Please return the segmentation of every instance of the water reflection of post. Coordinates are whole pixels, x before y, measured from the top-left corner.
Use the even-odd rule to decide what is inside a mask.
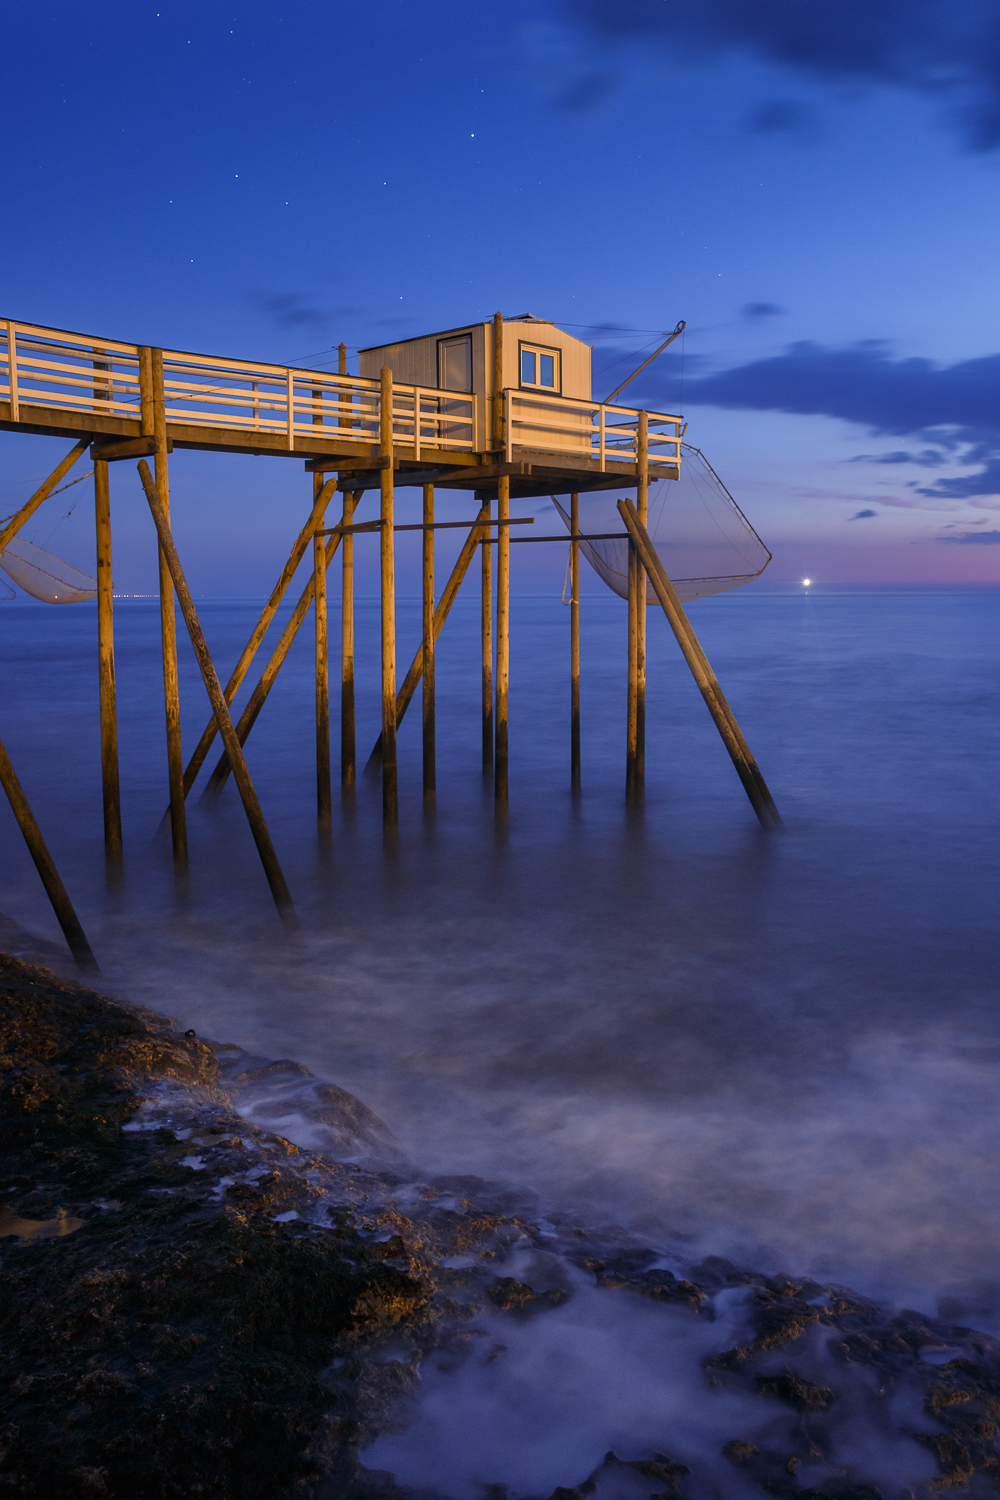
[[[332,829],[329,703],[328,625],[325,538],[318,530],[313,539],[314,609],[315,615],[315,701],[316,737],[317,816],[320,835],[327,838]],[[324,486],[322,472],[313,476],[314,503],[318,501]]]

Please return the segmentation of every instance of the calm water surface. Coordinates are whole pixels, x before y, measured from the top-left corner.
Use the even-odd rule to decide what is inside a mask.
[[[155,834],[164,804],[165,763],[155,601],[122,601],[116,612],[127,888],[109,896],[102,871],[94,608],[0,605],[4,689],[0,729],[110,983],[213,1037],[300,1061],[365,1098],[427,1170],[515,1177],[557,1202],[637,1227],[698,1255],[710,1250],[932,1307],[946,1293],[987,1326],[1000,1308],[997,963],[997,656],[1000,590],[802,589],[772,586],[695,603],[690,613],[786,821],[778,835],[761,832],[659,611],[651,611],[646,808],[634,816],[623,809],[625,605],[608,595],[585,598],[583,612],[583,796],[574,803],[568,787],[568,612],[553,598],[516,598],[512,612],[511,825],[499,838],[479,761],[478,619],[474,599],[457,604],[439,646],[438,816],[421,816],[418,713],[401,729],[401,831],[396,853],[382,852],[379,789],[362,782],[355,812],[336,811],[330,849],[315,839],[310,640],[304,630],[249,744],[249,763],[305,928],[300,940],[282,936],[232,784],[213,811],[190,799],[191,892],[183,902],[173,892],[168,840]],[[49,937],[59,936],[5,803],[0,910]],[[359,753],[363,760],[378,729],[377,600],[358,602]],[[222,676],[238,654],[260,607],[256,601],[198,603]],[[208,704],[185,640],[182,667],[185,747],[194,747]],[[420,632],[417,601],[400,602],[401,672]]]

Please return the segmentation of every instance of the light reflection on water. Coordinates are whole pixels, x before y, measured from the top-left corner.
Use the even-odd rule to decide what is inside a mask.
[[[932,1306],[942,1292],[989,1324],[1000,1201],[995,1105],[1000,1047],[995,1008],[997,593],[984,590],[791,590],[728,595],[691,606],[692,618],[786,820],[780,835],[762,834],[659,613],[651,611],[646,810],[623,810],[624,604],[608,597],[583,601],[584,797],[568,795],[568,612],[548,598],[513,601],[511,828],[498,838],[479,768],[477,613],[472,600],[457,604],[439,648],[438,817],[426,824],[420,813],[418,703],[403,730],[399,852],[383,855],[378,791],[362,783],[356,812],[337,819],[329,852],[313,836],[310,647],[304,633],[250,742],[249,763],[306,928],[300,941],[282,938],[233,787],[213,813],[191,800],[192,890],[186,906],[174,902],[166,844],[151,841],[163,807],[162,705],[154,603],[118,607],[118,664],[128,884],[122,897],[107,897],[102,881],[93,611],[15,604],[0,612],[5,691],[1,731],[110,981],[203,1033],[273,1057],[293,1057],[363,1097],[426,1170],[511,1177],[699,1254],[711,1251]],[[57,935],[6,807],[0,910],[47,935]],[[377,732],[377,601],[358,607],[360,758]],[[257,608],[239,602],[202,605],[203,620],[223,671],[239,652]],[[192,746],[207,716],[204,691],[184,654],[185,745]],[[400,641],[417,640],[418,606],[401,603]]]

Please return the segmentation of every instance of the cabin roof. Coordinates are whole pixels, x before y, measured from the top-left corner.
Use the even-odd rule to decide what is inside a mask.
[[[492,319],[478,319],[473,322],[442,330],[437,330],[403,339],[389,340],[380,345],[366,346],[359,349],[357,353],[361,354],[412,342],[421,342],[426,339],[435,337],[440,338],[465,331],[489,323]],[[573,338],[579,343],[585,343],[560,327],[551,319],[537,317],[529,313],[524,313],[518,315],[504,316],[504,323],[535,323],[557,328],[569,338]]]

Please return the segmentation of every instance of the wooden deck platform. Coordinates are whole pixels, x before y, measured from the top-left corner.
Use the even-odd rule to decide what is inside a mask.
[[[509,477],[511,498],[627,487],[634,484],[638,459],[638,410],[513,388],[501,392],[494,430],[503,434],[487,451],[476,451],[475,434],[484,430],[476,406],[486,398],[397,383],[392,386],[392,455],[386,455],[381,440],[382,382],[362,377],[163,350],[167,442],[169,447],[302,459],[308,472],[343,474],[355,490],[379,488],[381,470],[391,462],[397,484],[471,490],[483,499],[496,497],[498,480]],[[0,321],[0,430],[94,441],[94,456],[111,461],[155,453],[155,436],[142,427],[139,346],[7,319]],[[682,421],[676,414],[648,413],[650,479],[680,477]]]

